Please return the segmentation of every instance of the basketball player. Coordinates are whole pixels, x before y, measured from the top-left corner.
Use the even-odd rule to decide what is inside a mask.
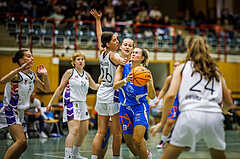
[[[21,127],[24,126],[24,110],[29,107],[30,96],[34,89],[34,85],[41,90],[45,92],[49,92],[50,88],[47,71],[44,65],[40,65],[37,69],[38,74],[42,75],[43,79],[44,79],[44,83],[40,80],[36,74],[30,69],[33,65],[33,57],[31,52],[27,50],[20,50],[15,53],[15,55],[12,59],[13,63],[17,63],[20,67],[12,71],[3,77],[0,81],[1,84],[6,84],[5,89],[3,102],[3,106],[0,111],[0,129],[7,127],[10,133],[13,140],[14,140],[14,144],[9,147],[3,159],[15,158],[14,159],[20,158],[22,154],[27,148],[27,140],[24,131],[26,132],[26,127]]]
[[[220,72],[210,55],[206,44],[202,37],[198,36],[194,36],[189,40],[188,53],[185,63],[176,68],[174,72],[170,87],[166,95],[163,116],[161,123],[165,123],[171,107],[178,92],[179,92],[179,108],[181,113],[179,116],[172,134],[171,140],[169,144],[167,143],[161,158],[166,159],[170,158],[173,159],[178,157],[186,147],[189,147],[194,153],[196,144],[200,139],[204,139],[209,149],[212,158],[226,158],[225,152],[224,152],[226,145],[224,138],[223,118],[221,106],[221,102],[223,102],[223,109],[225,114],[233,103],[231,96]]]
[[[101,146],[105,135],[106,134],[110,116],[112,120],[113,136],[113,158],[120,158],[121,136],[121,131],[119,117],[119,104],[114,102],[114,94],[113,83],[117,65],[124,65],[128,61],[127,58],[123,59],[118,53],[114,53],[117,51],[119,42],[116,35],[111,32],[106,32],[102,33],[101,27],[101,23],[100,19],[103,14],[98,14],[96,10],[91,10],[91,14],[95,17],[96,21],[97,36],[99,43],[98,43],[100,51],[100,59],[101,79],[102,81],[99,89],[97,93],[97,100],[96,104],[95,109],[98,113],[98,129],[97,133],[94,138],[93,142],[92,155],[92,159],[96,159],[101,150]]]
[[[148,122],[149,112],[149,105],[146,96],[149,96],[149,98],[154,99],[155,97],[155,90],[153,84],[153,80],[151,76],[150,82],[147,85],[140,87],[134,85],[130,82],[132,78],[132,74],[129,74],[132,69],[138,66],[142,65],[146,66],[148,64],[148,60],[149,54],[147,50],[142,48],[135,48],[131,54],[131,63],[125,64],[124,67],[118,67],[116,73],[113,87],[115,90],[120,88],[119,96],[119,100],[121,103],[120,109],[120,113],[121,125],[124,138],[127,146],[133,154],[141,159],[146,159],[147,157],[151,158],[152,154],[148,150],[146,146],[146,142],[144,138],[145,131],[148,130],[149,120]]]
[[[64,107],[63,116],[63,122],[67,122],[68,126],[69,132],[66,138],[65,145],[65,159],[87,159],[86,157],[82,157],[79,152],[80,147],[85,137],[88,132],[89,120],[90,117],[87,108],[86,102],[86,98],[88,91],[89,87],[94,90],[98,90],[99,86],[100,85],[95,83],[90,74],[83,69],[85,65],[86,55],[80,52],[76,52],[72,57],[72,65],[74,68],[67,70],[62,77],[61,82],[59,86],[56,90],[51,99],[47,107],[47,112],[50,112],[53,103],[61,94],[64,89],[63,98]]]
[[[178,100],[178,96],[176,96],[176,98],[174,102],[173,107],[171,109],[170,113],[168,117],[167,122],[164,126],[162,133],[161,140],[159,144],[157,146],[158,149],[163,149],[165,145],[166,141],[173,126],[176,122],[176,120],[180,113],[179,108]],[[165,81],[163,87],[160,92],[158,98],[158,99],[155,104],[157,104],[163,96],[164,96],[168,89],[170,85],[172,79],[172,75],[174,74],[172,74],[168,76]],[[158,123],[158,124],[151,127],[150,132],[154,137],[159,129],[160,123]],[[176,68],[176,67],[180,65],[180,62],[176,61],[173,64],[173,72]]]

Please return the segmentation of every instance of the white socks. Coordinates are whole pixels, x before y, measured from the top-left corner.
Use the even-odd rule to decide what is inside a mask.
[[[113,156],[113,159],[120,159],[120,156]]]
[[[169,136],[166,136],[162,135],[161,138],[162,141],[165,142],[166,142],[166,141],[168,137]]]
[[[80,147],[75,147],[77,146],[73,145],[72,154],[73,156],[77,156],[79,153]]]
[[[99,156],[93,155],[92,154],[91,159],[97,159],[98,157]]]
[[[72,148],[66,147],[65,148],[65,157],[67,158],[71,158],[72,152]]]

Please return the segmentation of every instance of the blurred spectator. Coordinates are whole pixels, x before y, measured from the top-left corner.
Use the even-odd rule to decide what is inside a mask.
[[[167,15],[165,15],[162,23],[164,25],[168,25],[165,27],[161,29],[164,31],[164,34],[169,34],[169,27],[167,26],[171,25],[170,21],[169,20],[169,16]]]
[[[46,5],[45,9],[43,13],[43,17],[47,17],[53,14],[54,14],[55,10],[54,12],[54,5],[55,7],[54,0],[49,0],[47,6]]]
[[[145,6],[141,6],[141,10],[138,12],[138,16],[140,16],[140,22],[144,22],[146,17],[148,16],[148,12],[145,8]]]
[[[162,23],[162,19],[161,16],[157,15],[153,20],[152,18],[152,24],[161,24]]]
[[[179,30],[177,32],[176,40],[177,52],[179,52],[183,53],[185,50],[185,42],[183,37],[182,36],[182,32],[183,31]]]
[[[59,25],[61,21],[60,20],[64,19],[67,8],[64,4],[63,1],[64,0],[59,0],[54,7],[54,13],[49,16],[48,18],[57,19],[56,23],[55,21],[56,25],[57,26]]]
[[[24,115],[25,113],[24,118],[26,123],[28,126],[29,121],[31,122],[35,122],[37,120],[39,121],[40,131],[40,137],[47,138],[47,136],[44,132],[44,119],[42,115],[41,114],[41,104],[40,100],[36,98],[36,94],[37,93],[33,92],[30,97],[30,103],[29,103],[30,105],[28,109],[24,110]]]
[[[205,16],[203,12],[202,11],[198,11],[198,13],[196,9],[195,18],[194,18],[196,26],[199,27],[203,24],[205,24]]]
[[[32,2],[29,0],[24,0],[20,2],[20,5],[21,9],[25,16],[31,16],[32,6]]]
[[[191,15],[189,10],[185,10],[185,13],[183,19],[183,25],[188,26],[195,26],[195,23]]]
[[[8,8],[7,10],[7,2],[4,0],[0,0],[0,12],[7,12]]]
[[[153,5],[153,9],[150,10],[149,15],[151,19],[155,19],[156,16],[158,16],[162,17],[162,12],[161,14],[160,9],[159,11],[157,5]]]
[[[147,2],[144,0],[140,0],[139,3],[140,7],[144,6],[147,11],[149,8],[148,2]]]
[[[9,0],[8,3],[8,11],[13,13],[16,12],[14,13],[19,13],[20,11],[19,7],[20,9],[18,2],[17,4],[16,0]]]
[[[136,0],[131,0],[129,3],[129,5],[131,9],[131,13],[132,17],[135,17],[138,13],[140,9],[139,2]]]
[[[108,13],[103,19],[103,31],[110,31],[115,32],[115,19],[112,14],[113,13]]]
[[[107,3],[104,8],[104,15],[108,15],[106,14],[111,13],[111,15],[114,15],[115,11],[114,13],[114,7],[112,3],[112,0],[107,0]]]
[[[88,4],[86,2],[82,1],[78,1],[76,2],[77,4],[76,13],[75,11],[76,15],[76,19],[81,20],[88,20],[90,15],[88,8]]]
[[[75,0],[70,0],[67,4],[67,8],[65,16],[66,19],[75,19],[76,18],[75,15],[77,5]]]

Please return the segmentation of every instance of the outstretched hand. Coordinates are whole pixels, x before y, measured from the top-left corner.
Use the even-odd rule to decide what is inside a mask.
[[[22,72],[23,71],[29,69],[32,67],[33,61],[31,60],[21,66],[20,68]]]
[[[51,106],[47,106],[46,111],[48,113],[52,112],[51,111]]]
[[[95,18],[97,21],[97,19],[101,19],[102,15],[102,13],[98,13],[96,9],[91,9],[90,12]]]
[[[151,133],[153,137],[156,136],[157,131],[158,131],[163,128],[164,124],[161,122],[159,122],[159,123],[155,125],[150,128],[150,135]]]
[[[37,72],[42,75],[48,75],[47,71],[44,65],[39,65],[37,68]]]

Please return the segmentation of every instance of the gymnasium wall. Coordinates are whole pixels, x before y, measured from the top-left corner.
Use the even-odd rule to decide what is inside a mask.
[[[47,105],[52,95],[58,86],[59,82],[59,65],[54,65],[52,61],[53,57],[39,57],[35,56],[34,59],[34,65],[32,69],[32,70],[36,72],[37,66],[37,64],[44,64],[48,71],[51,89],[51,92],[47,94],[39,90],[35,89],[38,94],[38,98],[43,102],[45,106]],[[217,62],[218,65],[223,75],[226,80],[227,85],[231,90],[235,98],[240,98],[240,76],[240,63],[233,63]],[[166,77],[170,74],[172,73],[172,66],[173,62],[171,61],[167,62],[159,61],[160,62],[154,61],[150,61],[149,67],[148,67],[151,71],[153,75],[154,81],[155,86],[162,87]],[[17,64],[13,64],[11,60],[11,56],[2,56],[1,54],[0,59],[0,78],[1,78],[12,70],[18,67]],[[3,99],[3,97],[4,89],[5,85],[0,85],[0,101],[4,100]],[[94,65],[91,67],[95,67]],[[60,59],[63,60],[65,59]],[[71,59],[66,59],[69,60]]]

